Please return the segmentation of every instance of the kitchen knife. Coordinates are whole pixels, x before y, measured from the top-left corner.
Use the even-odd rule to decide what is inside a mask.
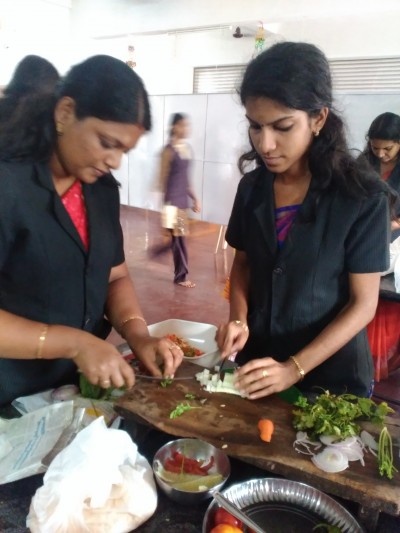
[[[172,382],[182,380],[193,380],[195,376],[186,376],[170,378],[153,376],[145,374],[137,373],[135,373],[135,377],[139,379],[151,380],[155,381],[159,381],[159,382],[168,380],[169,378]],[[199,371],[200,373],[200,368]]]

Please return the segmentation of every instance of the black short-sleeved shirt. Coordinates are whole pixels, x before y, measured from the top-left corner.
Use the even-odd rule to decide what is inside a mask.
[[[38,164],[0,163],[0,308],[25,318],[49,324],[60,324],[82,329],[104,338],[110,330],[103,316],[111,268],[124,262],[123,240],[119,217],[119,198],[118,185],[112,175],[106,175],[91,185],[83,185],[89,232],[89,250],[86,250],[74,225],[54,188],[47,165]],[[0,358],[0,404],[5,403],[18,396],[42,390],[71,380],[77,368],[70,360],[17,360]]]
[[[274,208],[273,175],[261,167],[243,177],[239,184],[226,236],[228,243],[233,247],[246,253],[250,270],[248,319],[250,330],[249,340],[237,360],[242,363],[252,358],[271,356],[283,362],[311,342],[336,316],[349,300],[349,273],[367,273],[384,271],[388,266],[389,212],[387,195],[379,190],[366,198],[354,198],[332,189],[316,198],[312,184],[281,249],[277,248]],[[305,390],[317,386],[337,393],[346,391],[361,395],[368,394],[373,375],[373,365],[365,330],[364,329],[332,357],[307,374],[300,386]]]

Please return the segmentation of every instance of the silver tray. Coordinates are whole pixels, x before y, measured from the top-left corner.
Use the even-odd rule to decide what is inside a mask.
[[[348,511],[334,499],[322,492],[308,485],[294,481],[275,478],[254,479],[234,485],[221,492],[228,500],[235,504],[241,509],[245,509],[249,516],[269,533],[280,533],[284,531],[291,531],[291,533],[311,533],[315,525],[323,523],[338,527],[342,533],[365,533],[364,529]],[[203,522],[202,533],[209,533],[213,526],[213,517],[218,505],[214,500],[207,509]]]

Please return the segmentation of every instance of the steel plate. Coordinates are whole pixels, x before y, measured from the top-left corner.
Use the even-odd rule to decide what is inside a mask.
[[[322,492],[308,485],[294,481],[275,478],[254,479],[234,485],[221,492],[226,498],[241,509],[246,510],[251,518],[269,533],[280,533],[287,530],[293,533],[312,533],[314,526],[323,523],[338,527],[342,533],[365,533],[364,529],[348,511],[334,499]],[[203,533],[209,533],[213,526],[213,517],[218,505],[214,500],[207,509],[203,522]]]

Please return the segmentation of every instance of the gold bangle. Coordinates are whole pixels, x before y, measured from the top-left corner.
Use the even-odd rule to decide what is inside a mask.
[[[241,326],[247,334],[248,332],[249,334],[249,330],[248,325],[240,320],[233,320],[234,323]]]
[[[122,330],[125,325],[129,322],[133,320],[138,320],[142,321],[147,327],[147,323],[146,321],[142,316],[138,315],[132,315],[121,321],[119,328],[119,333],[122,334]]]
[[[305,372],[297,360],[294,356],[290,356],[291,361],[292,360],[296,367],[299,374],[299,381],[301,381],[303,380],[305,376]]]
[[[47,325],[49,324],[45,324],[40,334],[36,352],[36,356],[37,360],[42,358],[42,354],[44,343],[45,342],[49,326]]]

